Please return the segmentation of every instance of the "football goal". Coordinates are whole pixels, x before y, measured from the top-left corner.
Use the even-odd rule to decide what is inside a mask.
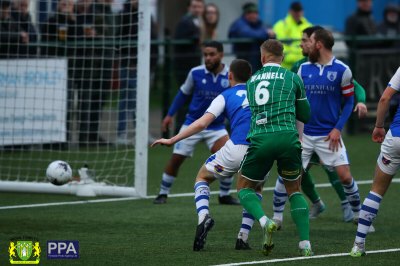
[[[21,7],[2,6],[10,11],[8,17],[2,19],[7,20],[7,30],[2,30],[0,48],[0,191],[75,194],[79,196],[123,196],[144,197],[147,193],[147,160],[149,113],[150,47],[150,1],[139,1],[138,7],[127,3],[119,13],[113,12],[110,6],[96,1],[89,5],[84,1],[79,2],[60,0],[55,7],[48,2],[49,6],[43,9],[36,1],[30,1],[31,7],[27,12]],[[68,162],[72,168],[74,179],[64,186],[56,186],[48,182],[45,175],[47,166],[56,159]]]

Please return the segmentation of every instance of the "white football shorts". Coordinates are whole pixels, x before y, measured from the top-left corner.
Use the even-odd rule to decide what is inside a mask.
[[[208,171],[214,173],[214,177],[218,179],[218,178],[222,179],[228,177],[230,177],[237,173],[240,167],[241,162],[248,149],[248,145],[241,145],[243,144],[236,145],[229,139],[222,148],[218,151],[209,157],[205,163],[205,165]]]
[[[381,145],[381,151],[377,159],[377,163],[380,169],[385,173],[389,175],[395,175],[400,167],[400,137],[393,137],[390,129],[387,133],[383,142]]]
[[[342,165],[348,165],[349,162],[345,146],[342,139],[340,140],[342,145],[343,146],[339,146],[338,151],[334,152],[329,149],[329,141],[325,141],[327,136],[309,136],[303,133],[302,144],[302,160],[303,168],[306,169],[314,152],[318,155],[323,164],[330,167],[334,167]]]
[[[203,141],[205,142],[209,150],[211,150],[211,149],[217,140],[224,136],[228,135],[228,133],[226,129],[222,129],[218,130],[204,130],[198,133],[180,141],[175,144],[174,147],[173,153],[189,157],[192,157],[194,152],[195,146],[198,142]],[[183,125],[180,130],[180,132],[187,128],[187,125]]]

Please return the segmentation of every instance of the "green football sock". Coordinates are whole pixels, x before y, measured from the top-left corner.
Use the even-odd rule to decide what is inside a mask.
[[[249,188],[244,188],[239,191],[238,197],[239,195],[240,202],[244,208],[249,213],[258,220],[262,217],[265,216],[260,200],[257,196],[254,190]]]
[[[301,193],[298,192],[293,194],[289,197],[289,199],[291,206],[291,216],[293,220],[296,225],[298,233],[299,233],[300,241],[307,240],[309,240],[309,212],[308,205],[304,197]]]
[[[315,188],[315,184],[314,184],[312,175],[308,172],[310,171],[305,171],[303,174],[301,182],[301,186],[302,190],[307,197],[309,198],[312,203],[315,203],[319,201],[320,199],[320,197],[318,193]]]
[[[328,171],[330,170],[326,167],[324,165],[323,168],[327,174],[330,182],[332,186],[335,190],[341,201],[343,201],[347,199],[347,198],[343,189],[343,187],[335,170],[333,171]]]

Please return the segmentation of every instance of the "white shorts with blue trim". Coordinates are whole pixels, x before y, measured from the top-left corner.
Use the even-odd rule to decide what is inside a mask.
[[[349,162],[345,146],[342,139],[340,139],[341,147],[340,144],[338,150],[339,151],[335,152],[329,149],[329,141],[324,141],[328,136],[310,136],[303,133],[302,142],[302,160],[303,168],[306,169],[314,152],[318,155],[320,159],[323,164],[330,167],[334,167],[342,165],[348,165]]]
[[[399,170],[400,166],[400,137],[393,137],[390,129],[387,133],[383,142],[381,145],[381,151],[377,159],[377,163],[380,169],[385,173],[389,175],[395,175],[398,170]]]
[[[237,173],[240,167],[241,162],[248,149],[248,145],[244,145],[240,144],[236,145],[229,139],[222,148],[218,151],[209,157],[205,163],[205,167],[206,167],[208,171],[214,173],[214,177],[222,179],[228,177],[230,177]]]
[[[204,130],[198,133],[180,141],[175,144],[174,147],[173,153],[189,157],[192,157],[194,152],[195,146],[198,142],[203,141],[205,142],[209,150],[213,147],[216,141],[222,137],[228,135],[227,129],[221,129],[219,130]],[[184,130],[189,126],[183,125],[180,130],[180,132]]]

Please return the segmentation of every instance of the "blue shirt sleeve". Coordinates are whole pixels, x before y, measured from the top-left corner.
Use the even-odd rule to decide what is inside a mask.
[[[189,95],[184,94],[180,89],[178,93],[175,97],[173,102],[170,107],[168,111],[168,115],[171,116],[173,116],[177,111],[179,109],[184,105],[189,96]]]
[[[353,109],[354,101],[354,96],[349,96],[351,97],[344,97],[344,101],[345,100],[341,115],[336,125],[335,124],[335,128],[341,131],[343,128],[346,122],[352,113]]]

